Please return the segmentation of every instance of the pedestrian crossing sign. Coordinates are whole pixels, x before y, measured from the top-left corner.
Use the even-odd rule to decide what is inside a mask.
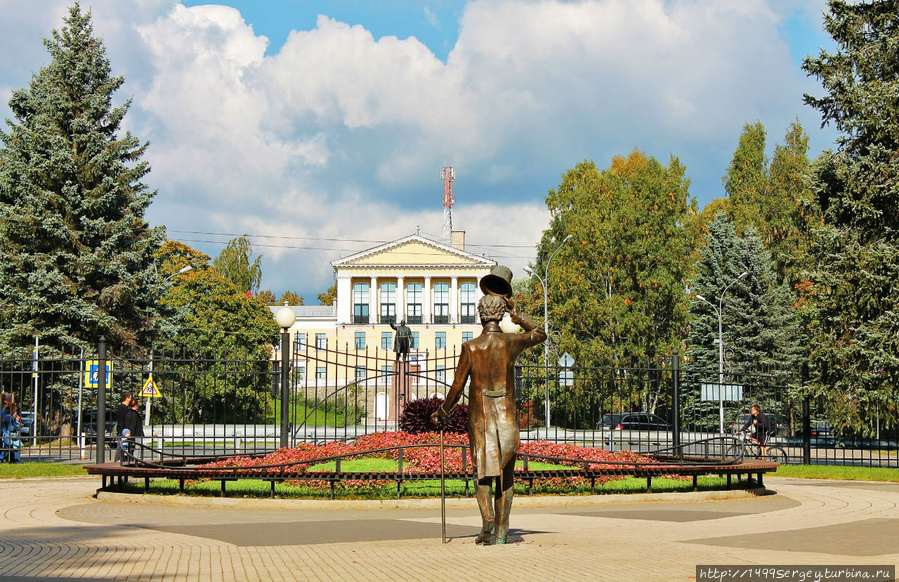
[[[84,371],[84,386],[87,388],[99,388],[99,382],[100,370],[99,361],[90,360],[86,362],[86,368]],[[105,381],[106,379],[105,385],[108,390],[112,385],[112,363],[109,361],[105,361]]]
[[[153,379],[152,373],[144,384],[141,392],[141,396],[146,397],[161,397],[161,394],[158,388]]]

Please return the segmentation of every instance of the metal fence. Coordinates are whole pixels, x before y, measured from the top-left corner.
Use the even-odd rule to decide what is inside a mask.
[[[107,357],[111,372],[100,380],[101,357],[90,355],[0,362],[0,391],[11,393],[25,419],[19,452],[22,460],[79,462],[113,458],[111,450],[97,447],[99,417],[105,416],[103,439],[110,448],[115,446],[116,413],[122,392],[133,392],[141,401],[144,436],[140,439],[155,456],[211,456],[264,453],[279,448],[284,427],[290,444],[352,439],[361,434],[396,430],[404,404],[413,400],[445,395],[451,382],[458,354],[452,349],[436,353],[412,352],[406,361],[398,361],[391,350],[293,345],[285,375],[277,352],[272,359],[245,358],[229,355],[210,357],[159,351],[145,358]],[[896,427],[876,418],[878,430],[872,438],[834,429],[824,414],[825,402],[807,398],[800,375],[767,370],[741,373],[681,369],[675,359],[666,366],[641,368],[609,368],[518,366],[515,384],[522,440],[549,440],[612,450],[667,451],[703,455],[716,453],[702,450],[721,429],[728,435],[742,425],[751,404],[757,404],[775,420],[778,431],[772,442],[784,448],[791,462],[899,467]],[[287,417],[282,424],[282,378],[287,378]],[[151,377],[160,397],[140,397]],[[104,398],[99,398],[98,384],[105,384]]]

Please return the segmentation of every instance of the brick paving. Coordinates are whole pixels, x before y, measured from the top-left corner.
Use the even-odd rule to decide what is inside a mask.
[[[666,494],[561,498],[516,498],[511,520],[510,545],[484,547],[473,544],[480,523],[474,499],[449,500],[447,512],[448,544],[441,544],[439,501],[367,502],[309,502],[254,500],[177,499],[105,493],[95,499],[98,478],[0,480],[0,581],[91,579],[95,580],[188,581],[302,580],[329,581],[442,580],[512,578],[519,580],[693,580],[696,564],[819,565],[893,565],[899,562],[899,485],[810,481],[766,478],[766,484],[775,494],[755,497],[741,492],[730,494]]]

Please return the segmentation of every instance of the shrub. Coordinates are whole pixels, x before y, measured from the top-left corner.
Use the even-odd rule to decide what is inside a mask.
[[[427,399],[412,400],[406,403],[401,414],[399,423],[400,429],[410,434],[417,434],[429,432],[433,432],[435,429],[430,420],[433,414],[444,401],[435,395]],[[468,406],[459,402],[453,409],[447,418],[445,424],[445,433],[461,434],[467,432],[468,420]]]

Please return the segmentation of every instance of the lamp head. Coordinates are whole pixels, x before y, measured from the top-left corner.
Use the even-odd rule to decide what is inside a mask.
[[[292,308],[284,306],[276,314],[275,319],[279,326],[284,330],[288,329],[296,322],[296,313]]]

